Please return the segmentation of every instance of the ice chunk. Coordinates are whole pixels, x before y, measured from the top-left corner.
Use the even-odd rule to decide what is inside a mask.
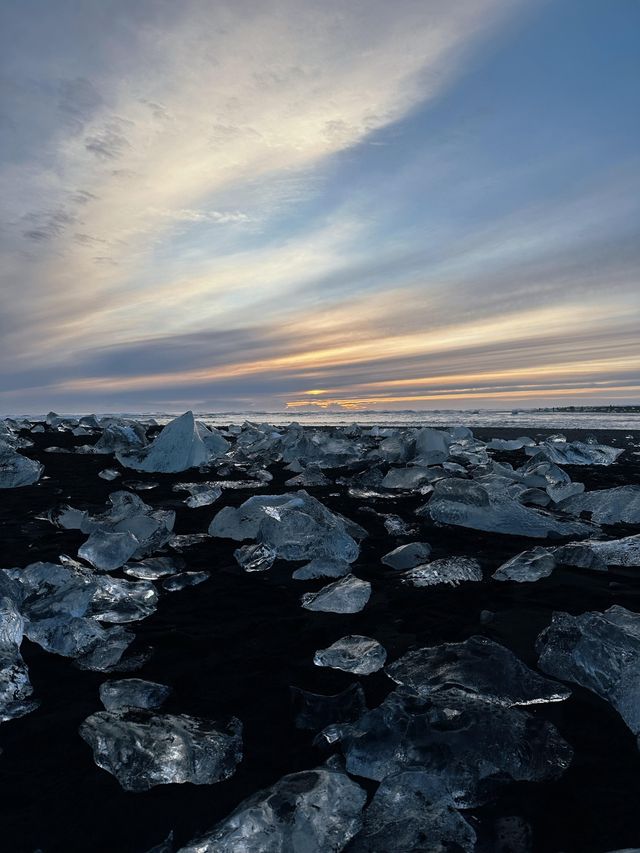
[[[414,467],[396,468],[390,468],[387,474],[382,480],[380,484],[382,488],[393,490],[415,490],[426,484],[431,483],[437,475],[433,469],[429,469],[421,466],[412,466]]]
[[[516,705],[529,705],[561,701],[569,698],[570,692],[567,688],[536,673],[519,660],[512,652],[499,644],[481,636],[473,636],[462,643],[447,643],[436,646],[419,648],[406,654],[401,658],[387,667],[385,671],[394,681],[422,697],[447,692],[461,693],[493,704],[509,707]]]
[[[292,573],[293,579],[302,580],[314,579],[323,577],[336,578],[342,577],[350,573],[351,569],[350,565],[346,560],[323,558],[315,558]]]
[[[205,533],[197,533],[195,534],[181,534],[172,536],[169,542],[171,548],[180,552],[187,548],[202,544],[209,539],[209,535]]]
[[[578,684],[594,692],[613,706],[636,737],[640,736],[640,615],[615,604],[604,612],[592,611],[575,616],[562,612],[554,612],[551,623],[538,637],[536,647],[539,654],[539,666],[545,672],[558,678]]]
[[[99,686],[100,699],[107,711],[112,711],[132,708],[152,710],[159,708],[165,701],[171,693],[171,688],[165,685],[140,679],[132,678],[105,682]]]
[[[169,592],[180,591],[186,588],[198,585],[206,581],[210,576],[210,571],[200,571],[196,572],[186,572],[167,578],[161,583],[164,590]]]
[[[586,536],[593,528],[581,522],[563,519],[550,514],[523,506],[504,492],[491,491],[474,481],[452,478],[437,482],[431,499],[419,512],[440,523],[505,534],[542,538],[549,536]]]
[[[623,538],[608,540],[586,540],[581,543],[570,543],[561,550],[556,551],[556,557],[559,553],[563,556],[563,561],[578,566],[582,563],[570,561],[569,549],[574,546],[573,561],[576,557],[575,547],[581,546],[581,554],[582,560],[590,563],[589,568],[597,568],[601,565],[626,566],[640,566],[640,533]]]
[[[553,549],[538,547],[519,553],[500,566],[493,574],[493,578],[500,581],[533,582],[550,575],[558,564],[554,555]]]
[[[151,557],[135,563],[128,563],[124,566],[123,570],[125,574],[145,580],[155,580],[173,574],[177,573],[182,566],[182,560],[179,566],[176,560],[168,557]]]
[[[544,781],[558,778],[568,766],[572,757],[572,749],[560,736],[552,724],[519,709],[502,707],[458,694],[437,694],[427,699],[394,691],[376,709],[367,712],[355,723],[329,727],[324,733],[325,740],[340,741],[346,757],[347,770],[355,775],[379,781],[391,774],[417,766],[439,778],[448,790],[455,792],[457,805],[464,807],[479,805],[491,795],[492,783],[515,781]]]
[[[450,557],[436,560],[426,564],[418,566],[408,571],[404,576],[403,581],[417,587],[424,587],[445,584],[456,586],[463,582],[477,582],[483,579],[482,570],[478,561],[472,558],[458,557]]]
[[[362,826],[362,812],[366,799],[365,791],[336,766],[325,766],[285,776],[271,787],[248,798],[225,819],[205,835],[181,848],[179,853],[340,853]]]
[[[191,508],[195,508],[212,504],[220,498],[222,494],[222,490],[219,485],[207,482],[202,483],[178,483],[173,486],[173,491],[188,491],[191,496],[184,502]]]
[[[589,444],[577,441],[570,443],[563,441],[552,441],[548,439],[546,441],[532,448],[525,448],[525,452],[529,455],[540,455],[552,462],[560,465],[564,464],[577,465],[611,465],[623,453],[623,449],[597,444]]]
[[[126,623],[141,620],[152,614],[156,610],[158,599],[158,594],[153,584],[149,581],[144,580],[132,581],[106,576],[100,576],[96,579],[97,589],[93,596],[89,610],[90,615],[96,620],[112,623]]]
[[[109,571],[119,568],[137,552],[140,544],[137,538],[130,532],[111,532],[100,530],[95,530],[78,550],[78,555],[96,568],[102,571]]]
[[[28,622],[25,629],[26,636],[47,651],[66,657],[74,658],[81,668],[97,671],[108,671],[120,664],[122,656],[134,639],[134,635],[120,626],[104,628],[91,618],[62,616]]]
[[[105,424],[102,434],[91,450],[97,454],[108,454],[120,451],[139,450],[147,446],[146,431],[144,426],[135,421],[123,419],[113,419]]]
[[[536,445],[532,438],[525,436],[515,439],[505,439],[495,438],[490,440],[487,444],[487,448],[494,450],[505,451],[516,451],[526,447],[532,447]]]
[[[351,574],[339,580],[324,587],[316,593],[306,593],[301,597],[302,606],[307,610],[341,613],[353,613],[361,611],[365,606],[371,594],[371,584]]]
[[[330,485],[330,481],[317,466],[310,465],[297,475],[285,481],[285,486],[320,487],[324,487]]]
[[[121,464],[139,471],[171,473],[179,472],[206,464],[213,459],[225,453],[229,445],[223,438],[211,432],[205,427],[196,423],[192,412],[188,411],[165,426],[160,434],[148,447],[136,452],[118,452],[116,455]]]
[[[24,630],[24,621],[13,599],[0,595],[0,723],[25,715],[35,709],[38,703],[32,700],[33,689],[30,683],[28,669],[19,652]]]
[[[290,688],[291,696],[294,709],[296,727],[300,729],[318,731],[333,723],[342,723],[355,721],[366,709],[366,703],[363,688],[355,682],[338,694],[328,696],[316,694],[294,687]]]
[[[445,432],[427,427],[421,429],[416,433],[415,442],[416,456],[427,465],[436,465],[441,463],[448,459],[449,455],[449,448],[453,441],[452,436]]]
[[[327,648],[316,651],[314,658],[314,664],[318,666],[329,667],[360,675],[368,675],[381,669],[386,661],[386,652],[383,646],[376,640],[360,635],[350,635],[340,639]]]
[[[8,489],[31,485],[39,480],[45,467],[38,462],[22,455],[9,445],[0,439],[0,489]]]
[[[288,494],[274,496],[270,495],[254,495],[237,508],[227,506],[222,508],[213,519],[208,530],[210,536],[229,538],[239,541],[247,539],[255,539],[258,535],[261,523],[268,508],[280,506],[290,501],[292,496]]]
[[[640,485],[628,485],[620,487],[587,492],[570,498],[562,503],[561,510],[576,516],[585,511],[591,513],[591,520],[599,524],[612,525],[624,523],[629,524],[640,524]]]
[[[276,550],[270,546],[263,543],[247,545],[242,546],[234,551],[234,556],[237,562],[244,571],[249,572],[260,572],[269,570],[273,565],[277,556]]]
[[[602,556],[598,555],[587,543],[570,543],[553,549],[553,555],[558,565],[567,565],[590,570],[603,572],[607,571],[607,564]]]
[[[382,563],[400,571],[413,568],[426,562],[431,553],[431,547],[427,543],[419,542],[414,542],[400,546],[383,556],[381,560]]]
[[[112,481],[120,477],[121,473],[114,469],[104,469],[98,473],[98,476],[103,479],[108,481]]]
[[[94,713],[83,722],[79,729],[81,737],[91,746],[96,764],[116,777],[121,786],[128,791],[145,791],[157,785],[173,783],[211,784],[230,778],[242,758],[242,725],[235,717],[225,724],[184,715],[162,715],[142,710],[119,710]]]
[[[472,853],[476,848],[476,835],[471,826],[456,809],[453,798],[440,781],[427,771],[412,769],[390,775],[382,781],[365,813],[363,828],[353,841],[349,848],[350,853],[415,853],[419,851],[432,851],[436,853],[452,850],[462,853]]]
[[[385,514],[383,523],[386,530],[390,535],[399,537],[412,535],[417,533],[417,528],[414,526],[407,523],[399,516],[395,514]]]

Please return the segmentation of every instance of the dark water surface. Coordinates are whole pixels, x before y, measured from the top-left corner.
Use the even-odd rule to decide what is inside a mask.
[[[404,540],[388,536],[380,518],[362,510],[366,501],[348,498],[345,486],[307,490],[369,531],[353,571],[373,584],[373,595],[363,612],[352,615],[308,612],[299,606],[299,595],[327,583],[290,580],[295,563],[279,563],[268,573],[247,575],[238,570],[232,553],[237,543],[213,538],[184,552],[189,570],[210,569],[211,579],[198,587],[162,596],[156,614],[132,626],[139,647],[151,646],[154,654],[135,676],[168,684],[174,690],[164,710],[212,718],[237,715],[244,724],[244,759],[231,779],[213,786],[163,785],[144,793],[124,793],[115,778],[94,765],[90,748],[78,735],[78,726],[90,714],[101,709],[97,687],[110,676],[77,670],[70,661],[47,653],[25,640],[22,650],[40,706],[32,715],[0,725],[0,850],[4,853],[142,853],[174,831],[178,847],[225,816],[244,798],[288,773],[318,765],[328,754],[312,746],[313,734],[295,730],[289,695],[290,684],[327,695],[342,690],[358,677],[312,664],[313,652],[350,633],[364,634],[380,640],[392,661],[413,646],[463,640],[476,633],[496,639],[535,667],[534,640],[556,609],[577,613],[618,604],[640,611],[640,580],[635,569],[596,573],[558,568],[551,577],[532,584],[498,583],[489,578],[500,563],[532,544],[531,540],[434,526],[420,519],[420,537],[433,546],[433,558],[455,555],[477,556],[486,572],[482,584],[417,589],[401,584],[396,574],[380,566],[380,557]],[[519,784],[508,786],[493,805],[474,811],[485,851],[509,850],[494,843],[496,821],[505,816],[519,815],[531,825],[534,852],[596,853],[640,845],[640,754],[631,733],[607,703],[576,687],[569,701],[528,710],[552,721],[575,750],[575,759],[565,776],[552,785]],[[23,452],[44,462],[46,479],[35,486],[0,492],[0,566],[24,566],[37,560],[56,561],[62,552],[74,556],[86,536],[78,531],[63,531],[33,517],[61,502],[98,512],[127,477],[109,483],[97,477],[98,471],[113,465],[113,457],[44,453],[46,445],[70,446],[87,442],[59,432],[32,436],[37,446]],[[160,487],[140,494],[149,505],[177,510],[176,533],[204,532],[221,505],[238,505],[256,491],[225,491],[217,505],[189,510],[170,488],[176,482],[211,478],[194,471],[175,475],[132,474],[131,479],[157,481]],[[588,489],[640,482],[640,456],[636,456],[640,433],[596,431],[599,441],[628,449],[612,467],[565,467],[573,480],[585,482]],[[409,522],[425,499],[420,495],[367,503],[382,512],[395,512]],[[360,678],[370,707],[380,702],[393,686],[383,673]],[[275,478],[261,493],[281,493],[290,474],[272,467]],[[479,438],[515,437],[521,430],[475,430]],[[512,452],[494,457],[518,465],[524,458]],[[497,613],[489,625],[480,623],[483,609]],[[616,528],[616,536],[638,531]],[[565,431],[570,440],[584,435]]]

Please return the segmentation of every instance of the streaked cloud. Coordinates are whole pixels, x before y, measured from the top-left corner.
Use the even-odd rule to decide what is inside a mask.
[[[3,409],[169,407],[177,401],[221,410],[239,402],[261,408],[332,406],[433,407],[440,399],[480,401],[636,398],[639,369],[633,319],[637,314],[638,162],[620,130],[584,135],[577,118],[571,131],[548,104],[547,127],[558,127],[556,140],[526,126],[527,104],[537,109],[538,88],[522,67],[522,57],[535,57],[554,5],[494,0],[367,2],[180,3],[114,3],[109,16],[96,0],[78,8],[64,0],[55,11],[44,4],[25,45],[11,37],[26,13],[17,2],[7,8],[5,76],[9,83],[10,132],[0,167],[0,189],[6,202],[0,237],[5,259],[0,303]],[[94,55],[69,34],[76,28],[93,34]],[[481,104],[493,84],[499,108]],[[512,91],[509,72],[523,84]]]

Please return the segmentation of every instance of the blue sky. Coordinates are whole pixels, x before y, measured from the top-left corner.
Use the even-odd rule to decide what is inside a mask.
[[[640,105],[638,101],[640,4],[632,0],[416,0],[352,2],[126,2],[7,0],[0,11],[1,98],[0,189],[4,200],[0,236],[4,261],[0,294],[0,412],[72,411],[351,408],[419,409],[636,402],[640,399],[638,263]]]

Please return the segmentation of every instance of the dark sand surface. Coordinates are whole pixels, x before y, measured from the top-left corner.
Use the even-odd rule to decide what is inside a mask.
[[[244,760],[231,780],[212,786],[174,785],[157,787],[146,793],[126,793],[112,776],[94,765],[90,748],[78,735],[78,725],[101,707],[97,687],[110,676],[77,670],[70,661],[47,653],[25,640],[22,648],[40,708],[32,714],[0,726],[0,850],[4,853],[143,853],[174,830],[177,847],[225,816],[244,798],[288,773],[317,765],[328,755],[312,745],[313,734],[295,730],[289,694],[290,684],[320,693],[335,693],[359,679],[371,708],[394,686],[383,673],[361,678],[312,665],[313,652],[349,633],[360,633],[380,640],[392,661],[413,646],[464,640],[475,632],[496,639],[535,667],[534,640],[555,609],[578,613],[617,604],[640,611],[640,568],[600,573],[558,568],[550,578],[529,584],[497,583],[489,577],[501,562],[533,544],[531,540],[433,526],[412,515],[425,500],[421,495],[367,502],[347,496],[346,487],[308,488],[309,492],[370,531],[353,571],[373,584],[373,595],[363,612],[353,615],[313,613],[300,608],[299,595],[327,583],[290,580],[296,563],[278,562],[271,572],[245,575],[237,568],[230,540],[211,539],[182,553],[191,569],[210,569],[211,580],[193,589],[162,595],[157,613],[133,626],[139,647],[151,646],[154,654],[135,676],[167,683],[174,690],[165,710],[213,718],[234,714],[244,722]],[[519,815],[531,825],[534,851],[596,853],[640,845],[640,755],[633,736],[610,705],[577,687],[567,702],[529,709],[553,722],[575,750],[573,765],[559,782],[544,785],[520,784],[508,786],[493,805],[472,812],[479,820],[477,831],[487,851],[516,849],[497,846],[493,837],[498,818]],[[238,505],[256,491],[226,491],[214,506],[190,510],[170,488],[177,481],[211,479],[197,470],[175,475],[147,475],[128,472],[113,483],[97,478],[98,471],[113,466],[113,457],[44,453],[44,447],[82,445],[87,439],[51,432],[32,436],[37,445],[23,452],[44,462],[46,478],[35,486],[0,492],[1,566],[11,567],[75,554],[86,536],[33,518],[61,502],[101,512],[109,495],[129,479],[158,481],[158,488],[140,493],[146,503],[177,510],[176,533],[203,532],[223,504]],[[403,585],[396,574],[380,565],[381,556],[405,540],[388,536],[380,518],[360,509],[367,503],[382,512],[393,512],[420,525],[420,537],[434,546],[433,559],[454,554],[478,557],[486,576],[482,584],[416,589]],[[628,449],[611,467],[565,467],[572,478],[592,489],[640,482],[639,433],[595,431],[598,441]],[[272,467],[276,479],[261,492],[278,494],[290,473]],[[514,437],[524,430],[477,430],[478,438]],[[525,458],[519,452],[494,454],[497,459],[518,464]],[[480,623],[483,609],[497,613],[489,624]],[[638,531],[616,527],[616,537]],[[584,438],[580,432],[564,431],[569,439]],[[529,430],[535,439],[544,432]]]

